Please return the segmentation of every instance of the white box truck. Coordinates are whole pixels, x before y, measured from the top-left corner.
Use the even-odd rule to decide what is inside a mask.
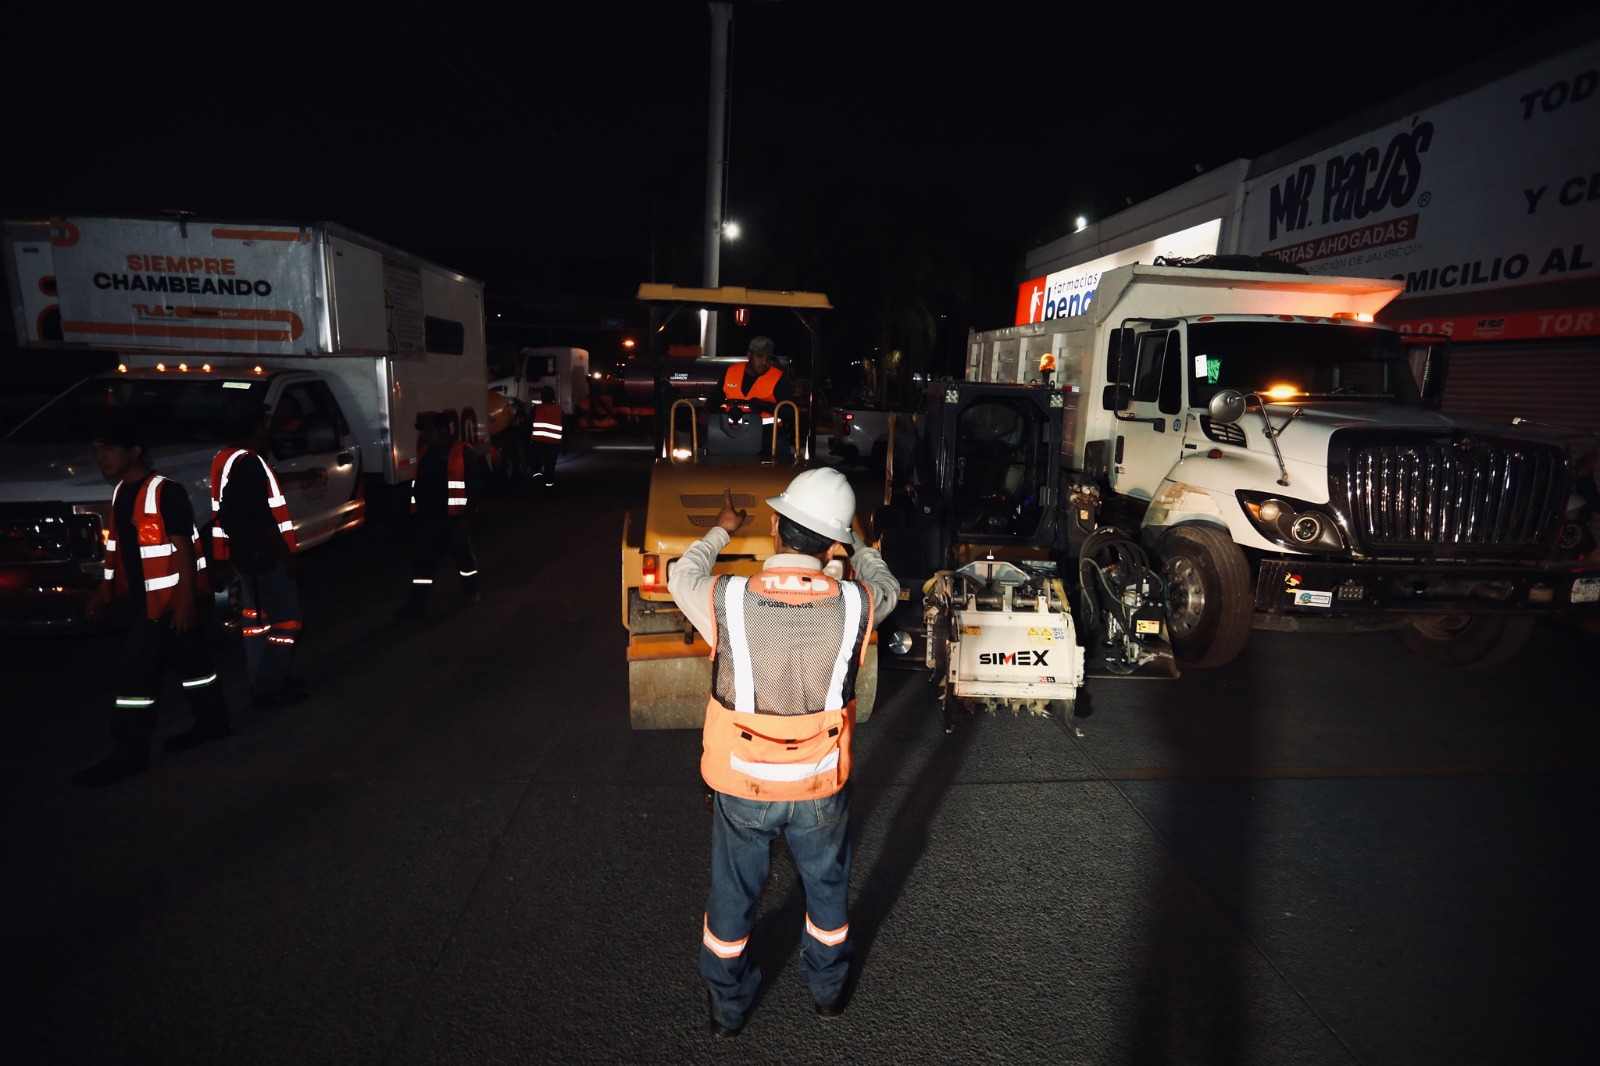
[[[539,401],[543,387],[550,387],[568,420],[576,415],[580,405],[589,395],[590,354],[585,348],[550,346],[522,348],[518,353],[511,374],[489,381],[489,389],[530,407]]]
[[[85,379],[18,424],[0,443],[0,628],[75,627],[83,599],[97,582],[112,489],[90,459],[89,440],[98,421],[115,409],[143,428],[155,468],[186,485],[200,521],[209,523],[209,466],[223,439],[223,411],[233,398],[257,399],[272,412],[272,466],[285,491],[302,550],[364,523],[371,496],[394,500],[414,477],[420,444],[414,421],[424,411],[444,411],[461,439],[477,446],[486,431],[487,373],[482,283],[331,223],[260,223],[177,217],[70,217],[3,223],[0,241],[16,338],[23,358],[47,359],[64,350],[98,349],[118,352],[118,369]]]
[[[1404,288],[1400,281],[1174,265],[1133,265],[1105,271],[1086,307],[1046,321],[970,334],[966,372],[969,381],[1023,383],[1049,369],[1062,396],[1060,513],[1064,541],[1079,543],[1096,528],[1114,528],[1149,551],[1163,574],[1173,652],[1182,666],[1216,666],[1235,658],[1252,627],[1295,630],[1393,628],[1406,647],[1435,661],[1482,666],[1509,657],[1528,640],[1535,616],[1590,614],[1600,608],[1600,559],[1584,555],[1569,512],[1572,472],[1564,445],[1518,426],[1460,422],[1439,410],[1449,350],[1371,323],[1372,316]]]

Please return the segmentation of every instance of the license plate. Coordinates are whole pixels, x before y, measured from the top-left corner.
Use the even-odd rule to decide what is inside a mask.
[[[1600,602],[1600,577],[1577,578],[1573,583],[1571,593],[1571,600],[1573,604]]]

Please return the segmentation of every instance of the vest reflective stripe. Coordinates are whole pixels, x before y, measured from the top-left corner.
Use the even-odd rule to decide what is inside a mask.
[[[114,703],[118,707],[139,708],[153,706],[156,702],[154,698],[148,697],[118,697]]]
[[[836,930],[823,930],[818,928],[807,912],[805,924],[806,931],[815,939],[824,944],[831,946],[836,946],[847,939],[849,930],[848,923]]]
[[[278,531],[292,552],[297,550],[297,540],[286,498],[270,466],[263,457],[248,449],[232,448],[219,451],[213,460],[210,482],[213,519],[212,530],[213,553],[219,561],[228,559],[228,536],[220,519],[220,503],[234,464],[240,457],[249,456],[259,461],[266,476],[268,488],[267,503]]]
[[[170,607],[172,592],[180,583],[177,553],[166,528],[160,509],[160,496],[168,479],[161,475],[151,474],[134,506],[133,520],[144,577],[143,584],[148,619],[158,619]],[[125,569],[122,559],[122,549],[114,537],[106,542],[104,575],[106,581],[116,581],[121,570],[125,582]],[[195,559],[197,594],[204,594],[209,588],[206,578],[206,560],[197,529],[191,526],[190,535]],[[113,515],[123,485],[119,482],[113,491]]]
[[[752,777],[775,782],[796,782],[837,771],[839,764],[839,752],[836,748],[815,763],[775,764],[743,760],[737,754],[730,756],[730,763],[733,768]]]
[[[725,941],[718,938],[712,933],[709,927],[709,916],[705,915],[703,921],[703,945],[719,957],[724,959],[735,958],[742,954],[748,942],[748,935],[737,941]]]
[[[456,515],[464,513],[468,503],[465,473],[465,444],[458,441],[452,444],[447,460],[446,505],[447,514]],[[416,481],[413,479],[410,506],[411,513],[417,512]]]
[[[844,597],[846,612],[844,630],[829,689],[829,705],[844,705],[843,688],[847,672],[851,669],[854,647],[853,636],[861,620],[862,606],[862,588],[853,582],[841,584],[841,591]]]
[[[749,579],[735,576],[727,584],[727,607],[728,645],[734,657],[734,710],[753,713],[756,709],[755,702],[753,669],[747,633],[745,628],[744,599]]]
[[[201,678],[183,680],[181,683],[183,688],[189,689],[208,686],[217,680],[218,675],[214,673],[211,675]]]
[[[536,441],[561,442],[563,433],[563,414],[559,404],[542,401],[534,406],[532,415],[531,438]]]

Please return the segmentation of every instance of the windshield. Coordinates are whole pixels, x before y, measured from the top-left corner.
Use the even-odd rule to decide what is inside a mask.
[[[1331,323],[1279,322],[1191,322],[1188,332],[1190,358],[1186,361],[1190,405],[1203,407],[1219,389],[1231,388],[1279,399],[1304,398],[1416,404],[1421,400],[1400,336],[1392,331]]]
[[[151,378],[122,376],[86,379],[13,430],[6,439],[17,444],[87,444],[109,416],[127,417],[144,432],[150,447],[173,443],[226,443],[224,411],[229,402],[240,397],[263,401],[267,382],[254,379],[182,376]]]

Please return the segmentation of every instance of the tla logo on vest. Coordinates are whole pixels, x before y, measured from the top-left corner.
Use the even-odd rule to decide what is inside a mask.
[[[831,586],[826,578],[810,578],[798,575],[761,575],[759,579],[763,590],[770,591],[805,592],[827,592]]]
[[[979,665],[1046,666],[1048,649],[1043,650],[1023,650],[1009,653],[987,652],[979,654]]]

